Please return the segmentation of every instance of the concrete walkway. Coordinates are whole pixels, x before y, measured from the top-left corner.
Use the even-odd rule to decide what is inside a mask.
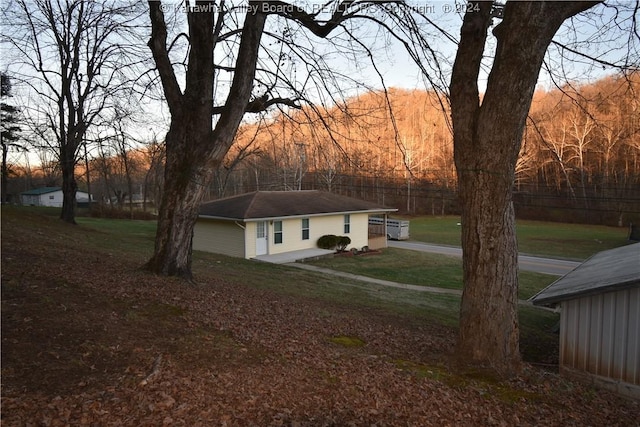
[[[276,264],[286,264],[304,260],[318,259],[327,256],[332,256],[335,251],[316,248],[308,249],[286,252],[277,254],[263,255],[255,256],[254,260]]]
[[[462,291],[458,290],[424,286],[400,283],[386,280],[378,279],[330,269],[302,263],[289,263],[288,266],[294,267],[327,275],[331,275],[345,278],[384,286],[417,291],[441,294],[447,294],[460,296]]]

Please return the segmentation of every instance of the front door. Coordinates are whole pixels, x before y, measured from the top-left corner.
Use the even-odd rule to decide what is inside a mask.
[[[267,254],[268,250],[268,241],[267,224],[266,220],[257,222],[256,247],[256,256],[263,255]]]

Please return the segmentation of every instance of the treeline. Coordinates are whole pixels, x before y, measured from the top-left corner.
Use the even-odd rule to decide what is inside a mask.
[[[386,92],[371,92],[353,98],[344,104],[325,109],[308,107],[298,110],[283,111],[242,127],[231,150],[218,170],[208,196],[212,199],[258,190],[321,189],[374,201],[397,208],[404,214],[459,214],[451,128],[445,101],[434,93],[420,90],[391,89]],[[537,92],[531,108],[520,155],[517,162],[514,200],[518,216],[524,218],[620,225],[640,220],[640,73],[626,76],[611,76],[590,84]],[[163,145],[155,142],[133,148],[124,137],[101,142],[89,160],[77,165],[77,178],[82,190],[91,192],[103,206],[119,209],[154,211],[159,203],[163,182]],[[11,190],[19,192],[38,185],[59,185],[60,178],[54,163],[44,161],[38,170],[22,169],[12,175]]]

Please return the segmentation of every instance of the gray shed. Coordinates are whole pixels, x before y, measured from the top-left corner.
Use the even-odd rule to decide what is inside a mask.
[[[640,242],[598,253],[530,299],[534,305],[559,306],[561,315],[560,326],[560,372],[640,400]]]

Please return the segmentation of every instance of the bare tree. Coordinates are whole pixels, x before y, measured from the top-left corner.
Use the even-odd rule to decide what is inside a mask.
[[[489,69],[486,91],[481,99],[478,83],[494,8],[492,2],[469,2],[464,16],[459,44],[451,78],[450,91],[454,138],[455,161],[458,174],[459,193],[462,205],[462,233],[464,288],[461,306],[458,353],[464,361],[484,365],[501,374],[510,375],[519,369],[520,361],[517,307],[517,248],[512,193],[514,173],[528,111],[547,49],[563,23],[573,17],[596,6],[599,2],[507,2],[502,14],[503,20],[492,30],[496,40],[495,54]]]
[[[81,154],[87,130],[96,123],[103,111],[108,109],[115,93],[121,90],[124,82],[123,69],[125,64],[127,23],[136,18],[130,5],[114,0],[91,1],[87,0],[71,0],[62,2],[47,0],[18,0],[5,17],[10,24],[7,29],[12,47],[19,55],[14,65],[26,66],[20,77],[32,90],[32,95],[38,99],[35,107],[28,112],[34,121],[46,126],[39,126],[42,143],[55,153],[62,173],[63,206],[60,218],[67,222],[75,223],[75,197],[77,186],[74,171]]]

